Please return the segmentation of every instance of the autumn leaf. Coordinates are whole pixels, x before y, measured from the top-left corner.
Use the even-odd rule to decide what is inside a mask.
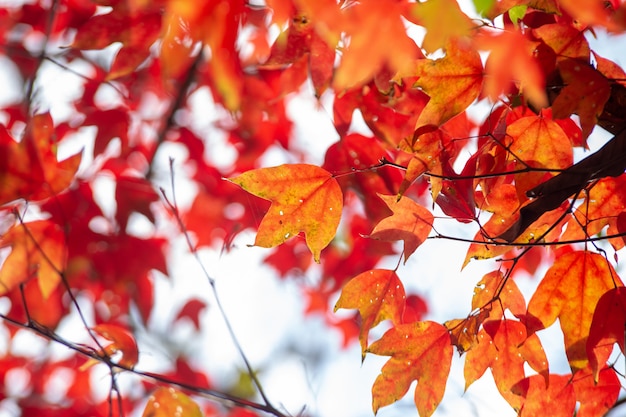
[[[603,417],[612,409],[616,402],[621,391],[621,386],[619,378],[613,368],[605,365],[595,373],[588,367],[576,373],[573,378],[572,381],[577,401],[581,404],[576,414],[577,417]]]
[[[596,305],[604,294],[617,285],[622,286],[621,281],[613,268],[603,256],[586,251],[577,251],[569,253],[557,258],[552,266],[546,273],[528,304],[527,326],[530,332],[534,332],[552,325],[557,318],[563,332],[567,357],[573,370],[582,369],[587,365],[588,359],[586,346]]]
[[[570,381],[571,375],[561,375],[549,374],[549,381],[538,375],[531,376],[521,381],[512,388],[513,393],[524,398],[522,407],[519,410],[519,417],[531,417],[547,415],[558,417],[571,417],[574,413],[576,405],[576,397],[574,392],[574,388]]]
[[[359,336],[363,358],[368,345],[368,336],[370,329],[384,320],[390,320],[395,325],[402,323],[402,317],[405,307],[405,293],[403,285],[395,272],[391,270],[375,269],[360,274],[349,281],[343,288],[340,297],[335,306],[335,311],[341,308],[348,309],[358,309],[362,319],[360,335]]]
[[[423,59],[418,61],[415,75],[419,77],[415,85],[423,90],[430,96],[430,100],[420,115],[416,123],[416,128],[427,125],[434,125],[438,126],[466,109],[478,96],[481,89],[483,77],[483,66],[478,52],[468,43],[461,40],[451,40],[445,49],[446,57],[435,60]]]
[[[380,340],[376,341],[368,348],[368,352],[378,355],[392,356],[383,367],[372,388],[373,399],[372,406],[375,413],[382,407],[394,403],[405,395],[414,379],[418,382],[415,390],[414,399],[419,415],[425,417],[431,416],[443,397],[450,368],[453,351],[448,332],[445,327],[437,323],[429,321],[398,325],[387,331]]]
[[[579,116],[584,140],[590,135],[598,120],[611,93],[611,87],[608,80],[598,71],[584,61],[568,59],[559,62],[558,68],[565,85],[552,104],[553,113],[555,118],[565,118],[574,113]]]
[[[525,378],[524,362],[542,375],[543,383],[548,384],[548,362],[539,338],[535,334],[527,335],[525,326],[518,321],[504,319],[496,321],[484,321],[483,328],[478,335],[479,344],[467,353],[464,371],[466,382],[465,387],[466,389],[482,375],[487,368],[491,368],[496,385],[500,393],[514,408],[518,409],[522,403],[521,399],[511,393],[511,388]]]
[[[603,355],[599,350],[610,348],[617,343],[622,353],[625,351],[624,340],[625,340],[626,310],[626,289],[622,286],[609,290],[601,296],[597,303],[590,326],[589,335],[586,346],[586,352],[589,359],[590,367],[593,373],[594,380],[597,381],[599,371],[604,364],[600,362]]]
[[[109,357],[113,357],[118,351],[121,355],[120,358],[116,361],[118,364],[127,368],[133,368],[138,361],[138,357],[139,355],[137,345],[132,335],[125,329],[119,325],[111,324],[99,324],[92,328],[94,332],[112,343],[111,343],[103,347],[104,353]]]
[[[473,39],[478,49],[489,51],[489,56],[485,65],[485,71],[484,94],[493,101],[497,101],[501,95],[510,93],[510,87],[512,83],[524,97],[537,108],[545,108],[548,104],[545,88],[546,83],[544,74],[539,61],[535,58],[535,52],[538,44],[518,31],[504,30],[502,31],[483,31]]]
[[[499,320],[504,317],[504,310],[508,309],[512,314],[521,319],[526,314],[526,304],[523,296],[514,280],[510,277],[505,277],[502,272],[498,270],[487,274],[477,283],[472,300],[472,310],[484,309],[489,312],[489,318],[493,320]]]
[[[29,200],[42,200],[59,193],[70,185],[78,169],[81,159],[81,152],[77,153],[62,161],[58,161],[55,153],[56,143],[59,139],[55,130],[52,118],[49,113],[43,113],[32,117],[26,131],[26,135],[19,143],[14,140],[4,126],[0,125],[0,180],[2,184],[0,191],[0,205],[21,198]]]
[[[307,245],[313,254],[315,261],[319,263],[321,250],[327,246],[335,235],[343,209],[342,193],[336,179],[327,171],[316,166],[303,164],[293,164],[249,171],[229,180],[252,194],[271,201],[272,205],[259,225],[255,245],[263,247],[274,247],[295,236],[301,232],[305,233]]]
[[[419,48],[406,32],[402,19],[405,5],[401,2],[388,3],[377,1],[364,1],[345,8],[342,21],[348,43],[342,52],[342,57],[333,79],[333,86],[336,91],[342,91],[368,82],[380,71],[386,66],[394,73],[409,73],[412,63],[423,56]]]
[[[404,254],[405,262],[427,238],[432,228],[432,224],[434,220],[432,213],[428,210],[407,197],[402,197],[398,200],[397,196],[387,196],[379,194],[379,196],[393,212],[393,215],[382,220],[378,223],[372,232],[369,237],[376,239],[391,241],[400,240],[404,240]]]
[[[0,268],[0,294],[4,294],[33,278],[37,279],[41,293],[46,300],[59,284],[61,280],[61,274],[64,270],[67,257],[65,243],[65,235],[58,225],[48,220],[41,220],[32,222],[24,223],[13,226],[0,240],[0,247],[5,248],[10,247],[11,251]]]
[[[519,119],[508,126],[506,132],[512,139],[512,143],[510,147],[511,157],[517,161],[516,168],[521,169],[525,167],[559,169],[565,169],[573,164],[573,154],[571,142],[558,124],[542,111],[541,115],[524,117]],[[541,171],[516,174],[516,186],[522,202],[526,199],[526,192],[540,183],[544,175]]]
[[[184,306],[181,309],[176,317],[176,321],[186,318],[190,320],[198,332],[200,329],[200,315],[207,306],[205,302],[196,298],[193,298],[186,302]]]
[[[467,36],[474,27],[474,25],[466,14],[462,12],[457,2],[453,0],[430,0],[409,5],[410,12],[406,14],[407,19],[426,28],[426,34],[423,41],[422,46],[428,53],[433,53],[438,49],[443,48],[453,39]]]
[[[202,417],[203,414],[198,405],[190,398],[182,392],[173,388],[160,387],[153,393],[150,396],[143,412],[142,417]]]
[[[569,22],[562,21],[557,23],[544,25],[537,28],[533,29],[533,34],[544,41],[556,54],[558,59],[572,59],[589,60],[590,54],[589,44],[584,35],[585,32],[577,29]]]

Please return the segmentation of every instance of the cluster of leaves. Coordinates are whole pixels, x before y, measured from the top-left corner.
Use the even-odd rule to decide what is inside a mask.
[[[13,368],[29,373],[30,391],[12,399],[26,415],[124,415],[143,405],[145,416],[243,414],[242,409],[222,409],[209,402],[199,405],[174,387],[278,415],[258,385],[263,404],[213,391],[209,377],[193,368],[179,351],[169,376],[134,371],[138,358],[136,334],[148,326],[154,307],[154,280],[168,275],[168,240],[179,233],[189,238],[190,250],[227,248],[238,231],[257,228],[256,245],[273,249],[264,261],[284,277],[312,273],[319,262],[319,281],[302,284],[309,314],[321,314],[350,341],[359,340],[362,353],[390,356],[373,386],[373,412],[403,397],[416,379],[415,402],[420,416],[432,415],[443,396],[455,347],[464,355],[466,388],[490,369],[501,395],[520,415],[601,416],[615,404],[620,388],[616,371],[607,363],[616,343],[623,353],[626,293],[613,264],[595,242],[606,238],[616,252],[624,247],[626,228],[626,74],[619,66],[591,51],[587,39],[596,27],[617,33],[626,31],[626,6],[616,1],[475,1],[480,18],[470,19],[453,0],[404,1],[269,0],[260,6],[240,0],[51,0],[0,8],[0,51],[22,89],[16,99],[0,108],[0,216],[2,220],[0,294],[11,306],[2,314],[12,344],[19,331],[30,331],[68,347],[75,355],[63,360],[45,357],[34,362],[6,350],[2,359],[2,385]],[[479,228],[466,253],[464,265],[475,259],[497,260],[495,269],[478,281],[468,316],[441,323],[423,320],[427,301],[405,292],[400,265],[394,270],[377,267],[386,256],[408,259],[431,237],[446,238],[437,231],[438,222],[452,220]],[[307,164],[307,154],[293,146],[294,130],[286,109],[293,93],[333,98],[332,119],[339,139],[326,150],[323,166]],[[168,145],[185,150],[184,167],[198,190],[188,208],[160,194],[159,160]],[[538,334],[559,319],[571,373],[552,374]],[[45,98],[44,73],[54,67],[72,76],[80,95],[67,100],[65,114]],[[533,271],[544,261],[551,265],[528,302],[514,282],[519,271]],[[209,91],[217,112],[208,130],[195,124],[192,97]],[[105,363],[111,372],[111,392],[105,401],[94,395],[89,378],[92,363]],[[584,148],[596,125],[615,135],[603,148],[574,164],[574,148]],[[83,319],[85,340],[68,342],[55,331],[73,313]],[[47,393],[53,373],[61,370],[71,374],[64,403],[54,402]],[[142,376],[141,388],[123,394],[115,382],[120,369]],[[113,210],[106,212],[95,187],[103,179],[114,183]],[[191,299],[174,320],[191,319],[198,328],[203,302]],[[259,168],[264,156],[278,147],[296,163]],[[226,168],[213,149],[224,144],[237,155]],[[326,314],[340,292],[335,309],[359,310],[348,320]],[[491,108],[478,122],[466,113],[478,101]],[[372,343],[370,330],[385,320],[391,328]],[[355,134],[355,111],[360,113],[371,134]],[[131,220],[139,216],[152,226],[138,234]],[[60,157],[77,140],[83,148]],[[421,29],[424,37],[408,36],[412,29]],[[401,254],[393,241],[404,241]]]

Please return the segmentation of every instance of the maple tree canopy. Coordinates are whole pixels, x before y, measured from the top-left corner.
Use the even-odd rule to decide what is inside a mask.
[[[625,69],[590,48],[588,39],[603,31],[615,36],[626,32],[626,3],[619,0],[477,0],[460,6],[455,0],[47,0],[9,3],[0,7],[0,70],[12,83],[0,91],[0,289],[2,329],[8,340],[0,355],[0,400],[7,400],[25,416],[221,416],[286,415],[265,392],[236,337],[231,333],[254,390],[245,393],[226,390],[181,350],[162,342],[171,362],[160,369],[141,369],[140,357],[155,347],[147,341],[155,314],[155,281],[166,280],[175,266],[170,255],[174,240],[185,241],[215,294],[211,307],[200,294],[184,301],[160,329],[188,320],[199,335],[204,329],[202,311],[215,307],[231,329],[210,276],[196,251],[229,251],[237,233],[254,230],[254,245],[267,248],[263,263],[301,288],[307,314],[320,315],[350,343],[359,343],[363,361],[373,354],[389,357],[372,384],[372,413],[399,400],[411,389],[419,416],[433,415],[443,398],[456,350],[462,357],[466,390],[489,370],[499,393],[519,416],[600,417],[617,405],[621,386],[616,358],[625,351],[626,296],[618,262],[626,242],[626,79]],[[465,315],[438,322],[428,316],[429,298],[406,289],[413,276],[406,265],[434,238],[466,241],[466,253],[445,253],[465,266],[474,261],[492,265],[491,271],[479,277]],[[295,96],[316,100],[337,132],[321,158],[301,143],[289,109]],[[568,372],[555,373],[543,348],[542,329],[559,326]],[[26,331],[64,349],[64,355],[32,355],[13,348]],[[104,366],[110,373],[106,397],[99,396],[92,374]],[[534,290],[524,295],[517,284],[519,276],[536,275]],[[609,137],[596,151],[588,151],[588,138],[603,130]],[[444,234],[442,225],[452,223],[475,237]],[[178,204],[177,191],[183,182],[191,187],[191,200]],[[24,393],[11,388],[16,372],[26,381]],[[118,385],[119,374],[136,376],[134,387]],[[61,371],[65,385],[60,396],[54,387]],[[380,266],[392,258],[395,269]],[[47,74],[63,74],[62,82]],[[73,333],[62,331],[71,322]]]

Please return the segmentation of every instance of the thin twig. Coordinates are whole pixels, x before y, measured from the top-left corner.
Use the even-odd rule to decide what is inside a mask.
[[[173,161],[170,157],[170,173],[172,193],[172,198],[170,201],[162,188],[161,191],[166,204],[174,216],[178,224],[181,231],[185,237],[189,250],[193,255],[201,269],[203,274],[207,279],[210,285],[216,304],[233,342],[242,360],[251,379],[255,385],[261,397],[267,406],[278,414],[279,416],[280,412],[274,408],[266,395],[260,382],[238,340],[218,295],[215,280],[208,272],[197,251],[196,247],[192,243],[188,231],[181,218],[176,200]]]
[[[168,385],[192,392],[196,395],[204,397],[227,406],[236,406],[265,412],[273,415],[277,417],[287,417],[274,408],[265,404],[261,404],[236,396],[222,392],[196,386],[175,380],[161,375],[139,370],[131,367],[116,363],[108,356],[90,347],[70,342],[46,327],[40,325],[36,322],[28,323],[23,323],[1,313],[0,318],[9,324],[16,327],[29,330],[40,336],[62,345],[71,350],[79,354],[88,358],[93,359],[105,365],[115,372],[124,371],[138,376],[145,379],[149,379],[157,382],[161,384]]]

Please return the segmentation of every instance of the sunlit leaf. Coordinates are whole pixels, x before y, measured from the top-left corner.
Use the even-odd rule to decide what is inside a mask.
[[[523,404],[519,412],[519,417],[533,417],[543,415],[548,415],[558,417],[571,417],[574,413],[576,405],[576,398],[573,386],[570,381],[571,375],[560,375],[550,374],[549,378],[549,382],[541,376],[535,375],[529,377],[519,382],[512,390],[517,395],[523,397]]]
[[[151,394],[141,417],[202,417],[203,413],[197,404],[189,397],[185,394],[173,388],[169,388],[161,387]]]
[[[588,364],[588,359],[586,346],[596,306],[602,295],[617,285],[622,286],[621,281],[613,268],[602,255],[585,251],[578,251],[569,253],[557,258],[552,266],[546,273],[528,304],[528,327],[531,332],[551,326],[558,317],[560,326],[563,332],[566,352],[571,368],[575,370],[584,368]]]
[[[538,337],[533,334],[528,336],[524,325],[518,321],[504,319],[496,321],[488,321],[483,324],[484,328],[479,333],[479,344],[467,353],[464,372],[466,381],[466,389],[485,372],[486,368],[491,368],[496,385],[502,396],[515,408],[519,408],[522,403],[521,399],[511,393],[511,388],[525,378],[524,364],[526,363],[541,375],[544,384],[548,383],[548,364],[546,355]]]
[[[259,225],[255,245],[263,247],[274,247],[297,235],[304,231],[307,244],[313,254],[315,261],[319,263],[321,250],[327,246],[335,235],[343,209],[342,193],[336,179],[324,169],[312,165],[300,164],[294,164],[249,171],[228,180],[257,196],[272,201],[272,205]]]
[[[432,228],[432,224],[434,219],[430,211],[406,197],[402,197],[398,200],[395,196],[387,196],[378,194],[393,212],[393,215],[382,220],[378,223],[370,235],[371,238],[391,241],[400,240],[404,240],[404,252],[405,262],[427,238]]]
[[[599,350],[611,347],[617,343],[622,352],[625,351],[624,343],[626,332],[626,289],[622,286],[609,290],[601,296],[597,303],[590,326],[589,335],[586,346],[586,350],[594,379],[597,381],[599,372],[604,364],[601,361],[602,354]]]
[[[427,417],[433,414],[437,406],[442,400],[450,368],[453,351],[448,332],[445,327],[437,323],[429,321],[398,325],[387,331],[380,340],[376,341],[368,348],[368,352],[391,357],[383,367],[372,388],[373,399],[372,406],[375,413],[382,407],[396,402],[406,394],[413,381],[417,381],[414,398],[419,415]]]
[[[67,257],[65,243],[65,235],[59,226],[53,222],[45,220],[41,220],[16,225],[0,238],[0,247],[10,247],[11,251],[4,261],[0,270],[0,294],[5,294],[21,284],[31,279],[37,279],[41,293],[44,299],[48,298],[61,281],[61,274],[64,270]]]
[[[415,127],[434,125],[438,126],[466,109],[478,96],[481,89],[483,77],[483,67],[479,54],[469,43],[462,40],[453,40],[445,47],[446,57],[435,60],[424,59],[418,61],[415,75],[419,77],[414,85],[421,88],[430,96],[430,100],[420,115]]]
[[[361,343],[363,356],[368,346],[368,336],[370,329],[384,320],[391,320],[392,324],[399,325],[402,321],[402,317],[405,306],[405,292],[402,283],[395,272],[390,270],[374,269],[363,273],[351,279],[343,288],[340,297],[335,306],[335,311],[341,308],[348,309],[358,309],[362,319],[361,328],[359,339]]]
[[[112,343],[104,346],[104,353],[110,357],[119,352],[121,356],[116,362],[125,367],[132,368],[138,363],[139,355],[137,345],[134,338],[129,332],[129,331],[118,325],[110,324],[98,324],[92,330],[99,335]]]

